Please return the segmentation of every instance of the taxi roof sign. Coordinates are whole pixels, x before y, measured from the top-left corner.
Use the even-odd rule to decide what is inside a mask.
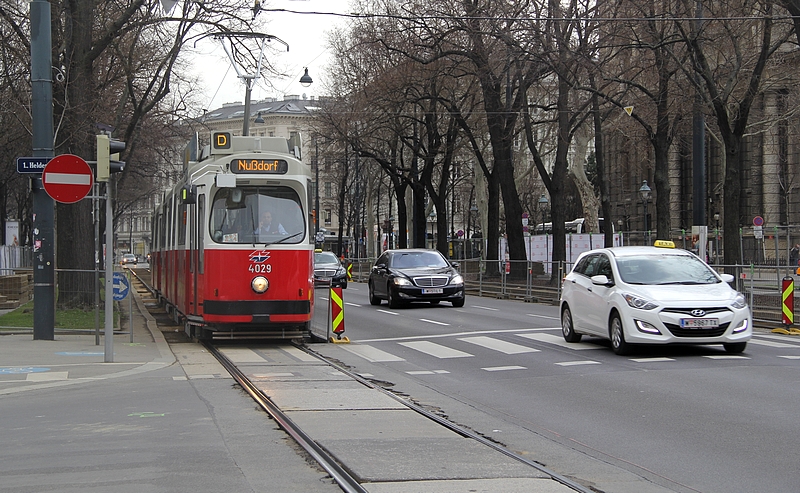
[[[675,245],[673,241],[665,240],[656,240],[654,244],[655,247],[668,248],[675,248]]]

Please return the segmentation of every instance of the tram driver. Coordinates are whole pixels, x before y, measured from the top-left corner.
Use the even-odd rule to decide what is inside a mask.
[[[254,233],[259,239],[266,235],[286,235],[287,232],[282,225],[278,222],[273,223],[271,211],[265,211],[260,214],[258,227],[255,229]]]

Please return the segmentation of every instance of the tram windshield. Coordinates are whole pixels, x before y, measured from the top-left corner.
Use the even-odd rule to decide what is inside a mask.
[[[212,240],[218,243],[270,244],[274,243],[291,244],[302,243],[306,234],[306,226],[299,196],[294,189],[283,186],[253,186],[249,187],[222,188],[217,191],[213,203],[209,227]]]

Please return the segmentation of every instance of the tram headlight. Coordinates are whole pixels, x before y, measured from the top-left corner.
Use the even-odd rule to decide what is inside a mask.
[[[251,287],[255,293],[261,294],[265,292],[269,287],[269,281],[263,276],[256,276],[251,282]]]

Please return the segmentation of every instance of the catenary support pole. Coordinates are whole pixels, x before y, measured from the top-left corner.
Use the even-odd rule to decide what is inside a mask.
[[[33,340],[54,340],[55,308],[55,252],[54,201],[43,188],[41,177],[35,175],[31,180],[33,203],[33,225],[34,279],[34,325]],[[32,144],[33,156],[50,158],[54,156],[53,141],[51,27],[51,6],[47,0],[34,0],[30,2],[32,114]]]

